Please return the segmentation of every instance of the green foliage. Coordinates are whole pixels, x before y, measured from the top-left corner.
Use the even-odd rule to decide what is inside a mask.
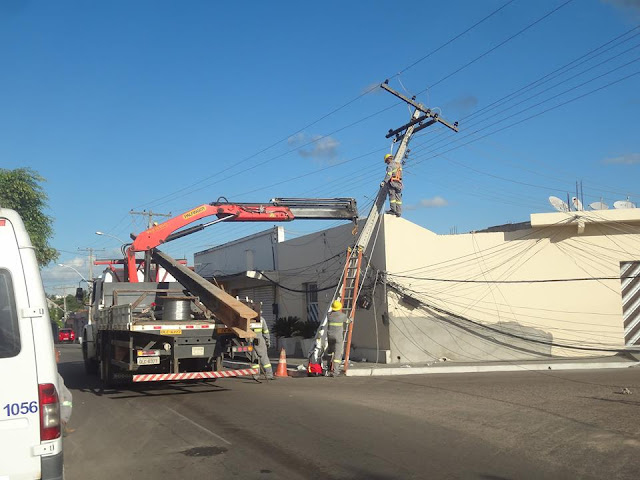
[[[40,184],[46,180],[37,173],[29,168],[21,168],[13,170],[0,169],[0,207],[16,210],[23,219],[27,231],[35,248],[37,260],[40,266],[45,266],[58,258],[58,252],[48,244],[53,232],[52,224],[54,220],[45,214],[44,210],[47,206],[47,197],[46,193]]]
[[[304,322],[299,322],[297,327],[297,331],[293,334],[296,336],[301,336],[306,339],[315,337],[315,335],[319,326],[319,322],[315,321],[308,321]]]
[[[52,321],[58,324],[61,329],[64,325],[64,298],[57,298],[53,295],[46,295],[57,307],[49,305],[49,314]],[[77,300],[74,295],[66,295],[66,302],[67,314],[68,314],[85,310],[88,308]]]
[[[301,322],[298,316],[289,316],[287,317],[281,317],[276,320],[271,330],[273,334],[277,337],[291,337],[297,334]]]

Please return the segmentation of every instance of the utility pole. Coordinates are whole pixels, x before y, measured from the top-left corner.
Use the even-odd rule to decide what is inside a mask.
[[[104,249],[96,249],[89,247],[85,248],[78,248],[79,251],[83,251],[88,253],[89,265],[89,280],[87,284],[89,298],[90,300],[92,296],[93,280],[93,276],[94,252],[100,251],[104,251]],[[87,318],[88,324],[92,324],[92,308],[91,303],[88,308],[88,313]]]
[[[377,197],[370,211],[362,231],[348,257],[344,272],[342,283],[339,290],[344,308],[351,320],[355,317],[356,303],[359,295],[360,267],[363,253],[369,243],[375,227],[383,210],[387,195],[387,189],[385,185],[379,189]],[[439,123],[458,133],[458,121],[452,124],[443,119],[435,112],[415,100],[415,96],[411,98],[406,97],[388,86],[388,79],[380,87],[412,106],[414,110],[410,122],[394,130],[390,129],[385,138],[394,137],[393,143],[400,143],[394,155],[395,160],[403,163],[408,153],[408,145],[412,135],[434,124]],[[349,323],[345,339],[346,343],[344,361],[344,369],[348,371],[348,367],[353,327],[353,320]]]
[[[78,248],[78,251],[85,252],[87,252],[88,256],[89,264],[89,281],[90,283],[93,279],[93,269],[94,257],[93,253],[96,252],[100,251],[104,251],[104,249],[96,249],[89,247],[85,247],[87,248]]]
[[[132,215],[142,215],[148,217],[148,224],[147,228],[149,229],[154,226],[153,217],[155,216],[171,218],[171,213],[166,214],[162,213],[157,213],[150,210],[148,211],[144,210],[141,212],[136,212],[132,210],[129,213]],[[150,266],[151,260],[151,251],[145,251],[144,266],[144,282],[151,282],[151,270]]]
[[[64,317],[63,322],[63,326],[66,326],[67,318],[68,318],[67,303],[67,296],[68,295],[64,294],[63,299]]]
[[[388,192],[387,185],[382,185],[367,217],[363,228],[355,243],[347,250],[347,258],[340,283],[332,300],[341,300],[343,310],[351,320],[344,338],[346,344],[343,364],[344,370],[348,370],[349,359],[354,317],[360,290],[360,273],[363,254],[370,241],[383,210]],[[394,130],[389,130],[386,138],[395,137],[393,142],[399,144],[394,156],[396,161],[404,163],[404,159],[409,151],[407,147],[413,134],[436,123],[444,125],[454,131],[458,132],[458,123],[450,123],[443,119],[439,115],[415,100],[415,96],[410,99],[390,88],[387,79],[380,87],[414,107],[414,111],[408,123]],[[320,366],[326,342],[328,319],[328,314],[325,314],[316,334],[314,347],[310,353],[308,371],[312,374],[312,365]]]

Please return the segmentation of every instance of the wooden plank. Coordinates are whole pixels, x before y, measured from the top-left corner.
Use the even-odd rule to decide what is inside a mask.
[[[155,249],[152,253],[152,258],[168,272],[191,293],[199,297],[201,302],[211,311],[218,320],[233,331],[241,338],[254,338],[255,334],[250,327],[252,320],[257,318],[259,314],[235,298],[206,280],[188,268],[162,252]]]

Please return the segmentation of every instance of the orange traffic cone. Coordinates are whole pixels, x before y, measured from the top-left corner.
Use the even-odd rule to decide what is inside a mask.
[[[286,357],[286,353],[284,348],[282,348],[280,354],[278,366],[274,376],[279,377],[287,377],[288,375],[287,370]]]

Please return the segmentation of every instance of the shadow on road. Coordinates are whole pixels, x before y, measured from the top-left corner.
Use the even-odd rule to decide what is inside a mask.
[[[85,372],[83,361],[73,361],[58,364],[58,369],[69,389],[93,394],[97,396],[104,396],[111,399],[126,399],[144,397],[150,397],[208,393],[229,391],[229,389],[218,385],[214,385],[212,380],[203,381],[199,380],[175,383],[159,382],[142,383],[136,384],[132,383],[120,385],[116,388],[104,389],[97,375],[90,375]]]

